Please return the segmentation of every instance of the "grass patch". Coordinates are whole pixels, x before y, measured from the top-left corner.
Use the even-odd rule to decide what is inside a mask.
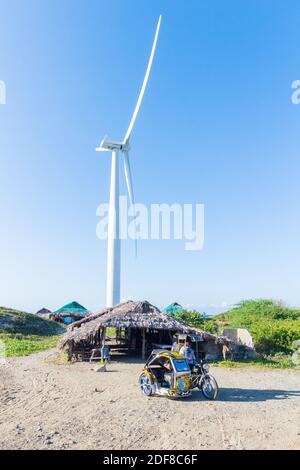
[[[290,355],[281,354],[277,354],[272,356],[265,356],[261,355],[256,358],[252,360],[238,361],[218,361],[212,362],[213,365],[222,367],[231,368],[236,368],[253,367],[260,368],[283,369],[297,369],[293,363]]]
[[[5,349],[4,353],[6,357],[22,356],[26,356],[33,353],[49,349],[55,347],[57,343],[61,336],[46,336],[28,335],[24,336],[19,334],[14,335],[10,334],[0,334],[0,340],[4,343]]]

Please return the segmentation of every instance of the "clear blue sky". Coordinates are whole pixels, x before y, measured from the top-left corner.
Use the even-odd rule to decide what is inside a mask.
[[[96,209],[99,203],[108,201],[110,160],[108,155],[96,153],[94,149],[106,132],[112,138],[121,138],[129,122],[147,62],[158,15],[163,14],[161,32],[151,76],[134,132],[132,162],[136,201],[144,203],[205,203],[205,246],[201,252],[185,252],[183,241],[144,241],[139,243],[139,256],[135,260],[133,241],[123,243],[122,298],[147,299],[161,307],[172,301],[207,310],[251,297],[282,298],[292,305],[300,305],[299,141],[300,107],[291,103],[291,82],[300,78],[300,1],[254,0],[250,2],[198,0],[180,1],[113,0],[83,1],[0,0],[1,21],[0,38],[0,77],[7,85],[7,104],[0,106],[0,304],[34,311],[43,306],[53,309],[75,299],[91,309],[99,309],[105,302],[106,243],[96,237]]]

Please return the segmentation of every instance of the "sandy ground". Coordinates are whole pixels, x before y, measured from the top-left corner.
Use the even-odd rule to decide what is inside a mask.
[[[87,363],[56,365],[47,362],[56,353],[52,350],[22,358],[8,360],[5,365],[0,365],[0,449],[205,449],[300,449],[300,372],[287,370],[236,369],[212,368],[211,372],[215,375],[220,387],[219,399],[215,402],[208,402],[198,391],[194,392],[192,398],[181,400],[173,400],[157,397],[146,398],[138,390],[137,383],[143,362],[130,363],[124,359],[110,364],[107,373],[101,373],[91,370],[94,366]]]

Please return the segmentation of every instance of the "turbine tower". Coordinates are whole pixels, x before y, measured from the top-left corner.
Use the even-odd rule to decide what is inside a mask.
[[[141,105],[149,77],[156,47],[161,23],[161,15],[159,16],[154,39],[150,56],[145,75],[135,108],[127,131],[122,141],[112,141],[104,137],[96,151],[112,153],[110,189],[109,217],[108,226],[107,274],[106,297],[106,303],[107,307],[112,307],[120,302],[120,264],[121,252],[119,228],[119,152],[123,155],[124,169],[126,184],[131,205],[134,205],[134,198],[131,172],[129,156],[130,144],[130,140],[135,122]]]

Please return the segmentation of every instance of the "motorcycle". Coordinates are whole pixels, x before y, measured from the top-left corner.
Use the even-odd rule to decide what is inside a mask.
[[[191,371],[191,389],[198,388],[203,393],[204,397],[210,400],[216,400],[218,393],[218,385],[216,380],[209,372],[209,367],[208,363],[201,360],[199,364],[195,364]]]

